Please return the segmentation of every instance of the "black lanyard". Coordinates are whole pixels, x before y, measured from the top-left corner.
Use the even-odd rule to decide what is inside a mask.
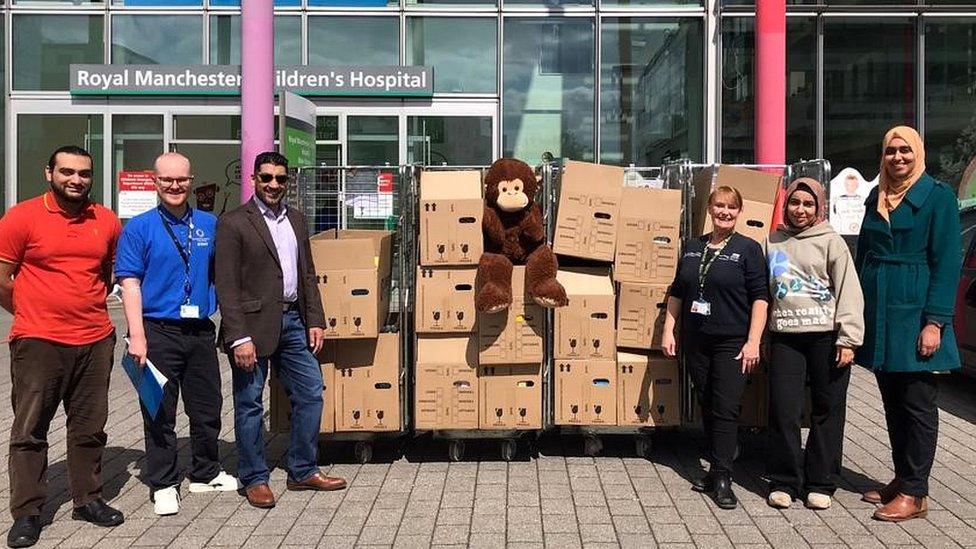
[[[732,237],[733,232],[721,242],[719,248],[713,248],[714,254],[709,258],[707,253],[709,248],[707,242],[702,253],[702,258],[699,267],[699,286],[700,296],[704,295],[705,282],[708,274],[712,266],[716,260],[726,248]]]

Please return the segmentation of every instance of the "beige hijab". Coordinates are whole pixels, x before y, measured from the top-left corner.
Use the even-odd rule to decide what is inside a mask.
[[[916,130],[907,126],[897,126],[888,131],[884,138],[879,178],[879,194],[877,211],[885,220],[889,220],[889,213],[898,207],[910,189],[921,177],[926,170],[924,145],[920,136]],[[887,165],[884,158],[884,151],[897,136],[908,143],[915,155],[915,160],[913,170],[906,178],[899,180],[890,175],[887,170]]]

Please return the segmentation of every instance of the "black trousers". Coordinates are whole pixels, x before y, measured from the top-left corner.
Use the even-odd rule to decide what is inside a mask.
[[[875,372],[883,402],[896,477],[901,480],[900,493],[920,497],[928,495],[929,487],[928,482],[935,456],[939,425],[937,401],[938,389],[935,373],[929,372]]]
[[[215,326],[210,320],[192,321],[163,321],[144,319],[149,359],[169,381],[164,388],[163,399],[155,419],[150,417],[147,410],[142,405],[147,457],[147,481],[153,491],[181,484],[182,477],[177,468],[177,441],[175,426],[179,394],[182,389],[184,405],[189,421],[192,461],[189,475],[190,481],[209,482],[220,472],[218,441],[221,424],[222,395],[220,373],[215,344]]]
[[[707,453],[711,472],[726,472],[731,470],[738,439],[738,420],[741,409],[741,401],[747,376],[741,372],[741,360],[736,359],[746,341],[745,337],[712,336],[706,334],[696,333],[688,335],[683,343],[686,365],[694,383],[701,408],[708,448]]]
[[[851,373],[850,366],[840,368],[836,366],[836,332],[816,332],[791,334],[771,333],[769,436],[767,459],[767,474],[770,484],[770,491],[784,491],[795,497],[801,496],[804,491],[831,495],[835,492],[841,469],[847,394]],[[811,397],[810,429],[805,452],[801,448],[800,429],[807,383],[810,387]]]

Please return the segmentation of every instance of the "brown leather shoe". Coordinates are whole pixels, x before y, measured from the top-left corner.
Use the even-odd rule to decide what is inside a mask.
[[[287,485],[288,490],[304,490],[331,491],[340,490],[346,487],[346,482],[343,478],[329,477],[319,472],[302,482],[295,482],[289,479]]]
[[[898,490],[901,484],[901,479],[895,478],[882,488],[875,490],[869,490],[862,495],[862,501],[874,504],[886,504],[893,500],[898,494]]]
[[[923,518],[927,516],[927,497],[916,497],[900,493],[888,503],[875,511],[873,518],[877,520],[891,522],[901,522],[916,518]]]
[[[253,507],[266,509],[275,507],[275,497],[267,483],[261,483],[245,489],[245,494],[248,501]]]

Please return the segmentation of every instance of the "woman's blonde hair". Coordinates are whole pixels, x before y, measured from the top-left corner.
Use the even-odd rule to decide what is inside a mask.
[[[712,190],[707,201],[709,206],[713,205],[716,199],[720,197],[725,198],[731,197],[737,209],[741,210],[743,206],[743,200],[740,192],[736,188],[725,185],[721,185]]]

